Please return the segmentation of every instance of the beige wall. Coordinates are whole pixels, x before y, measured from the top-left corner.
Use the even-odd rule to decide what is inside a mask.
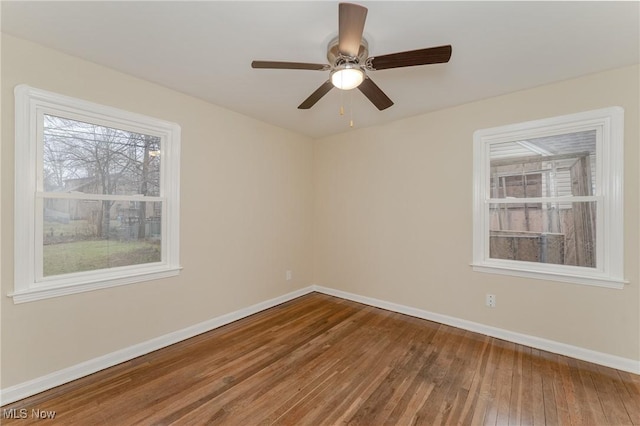
[[[639,136],[639,67],[635,66],[588,76],[439,111],[375,127],[357,130],[316,141],[314,147],[315,220],[314,225],[314,278],[316,284],[526,334],[640,361],[639,204],[638,144]],[[474,130],[605,107],[621,105],[625,110],[625,276],[631,283],[622,290],[617,290],[472,272],[470,265],[472,257],[472,138]],[[494,310],[484,306],[485,293],[497,294],[497,306]]]
[[[300,135],[277,128],[133,77],[8,36],[2,35],[2,189],[2,291],[0,301],[2,312],[2,389],[215,317],[308,286],[312,281],[312,141]],[[182,126],[181,217],[181,262],[184,269],[179,277],[16,305],[5,295],[13,290],[13,175],[14,87],[19,83],[175,122]],[[293,280],[285,281],[285,272],[293,270]]]

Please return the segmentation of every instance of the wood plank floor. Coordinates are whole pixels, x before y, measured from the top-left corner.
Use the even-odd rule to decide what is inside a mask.
[[[517,425],[640,425],[640,376],[541,351],[474,333],[316,293],[312,293],[191,339],[7,406],[2,409],[26,409],[27,419],[3,419],[3,425],[44,422],[33,417],[32,409],[56,412],[55,418],[43,423],[73,425],[185,424],[260,425],[410,424]]]

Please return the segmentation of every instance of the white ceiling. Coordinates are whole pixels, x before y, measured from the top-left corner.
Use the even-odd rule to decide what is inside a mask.
[[[298,110],[297,106],[328,78],[328,72],[293,70],[260,70],[249,67],[252,59],[326,63],[326,45],[337,33],[337,1],[243,2],[184,1],[162,2],[46,2],[2,1],[2,31],[15,35],[177,90],[258,119],[314,137],[349,131],[348,119],[339,115],[339,106],[343,101],[348,115],[351,104],[356,127],[365,127],[552,82],[640,62],[640,2],[451,2],[387,1],[357,2],[369,8],[364,34],[369,43],[370,56],[448,44],[454,46],[450,63],[370,72],[372,78],[396,104],[380,112],[357,90],[344,92],[334,89],[310,110]]]

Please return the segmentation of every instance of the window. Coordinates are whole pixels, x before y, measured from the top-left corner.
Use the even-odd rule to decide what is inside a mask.
[[[473,270],[617,288],[622,288],[623,284],[623,114],[622,108],[613,107],[599,110],[477,131],[474,135],[474,225]]]
[[[179,271],[179,175],[180,127],[176,124],[47,92],[24,85],[16,86],[15,192],[15,290],[11,295],[17,303],[176,275]]]

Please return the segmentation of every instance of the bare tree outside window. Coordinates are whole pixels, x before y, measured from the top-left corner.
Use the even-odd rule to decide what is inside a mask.
[[[162,212],[162,202],[128,201],[125,196],[160,196],[160,137],[153,136],[45,114],[43,143],[44,237],[44,276],[160,261],[160,239]]]
[[[14,292],[10,295],[15,303],[20,303],[177,276],[180,272],[180,161],[181,129],[179,124],[110,106],[106,106],[21,84],[15,87],[15,161]]]

